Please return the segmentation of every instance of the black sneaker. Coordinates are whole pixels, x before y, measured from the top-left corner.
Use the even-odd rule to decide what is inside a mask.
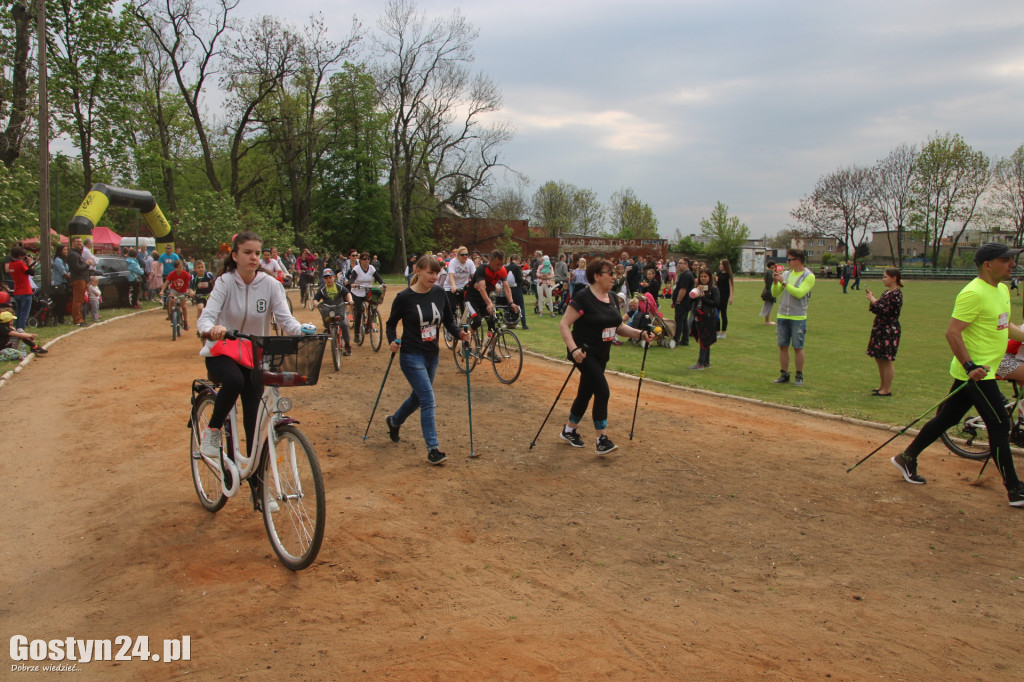
[[[780,371],[780,376],[774,379],[772,383],[778,384],[787,383],[790,381],[790,374],[785,371]]]
[[[904,479],[908,482],[914,484],[925,484],[927,480],[917,474],[917,459],[905,456],[903,452],[891,458],[891,461],[900,471]],[[1024,506],[1024,498],[1022,498],[1022,506]]]
[[[606,454],[611,452],[619,447],[613,443],[607,436],[601,435],[598,439],[596,449],[597,454]]]
[[[1008,491],[1009,505],[1013,507],[1024,507],[1024,484],[1020,484],[1014,489]]]
[[[445,453],[441,452],[436,448],[430,450],[428,454],[428,462],[434,465],[439,465],[445,462],[447,458]]]
[[[802,372],[797,372],[795,378],[794,382],[794,386],[804,386],[804,380]]]
[[[567,430],[563,426],[563,429],[560,433],[561,438],[574,447],[579,448],[585,447],[585,443],[578,433],[576,429],[572,429],[571,431]]]
[[[392,421],[391,416],[386,416],[386,424],[388,428],[390,437],[392,441],[396,443],[401,441],[400,440],[399,432],[400,428],[400,424],[399,426],[394,425]]]

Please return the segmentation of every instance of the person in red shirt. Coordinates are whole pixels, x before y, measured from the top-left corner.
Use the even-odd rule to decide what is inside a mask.
[[[11,248],[11,260],[6,267],[14,284],[12,297],[16,306],[16,320],[15,329],[23,331],[27,324],[31,309],[32,301],[32,288],[29,277],[33,274],[34,263],[24,247],[19,245]]]
[[[174,269],[166,278],[160,295],[164,295],[169,287],[176,294],[180,296],[184,296],[188,294],[191,276],[184,266],[184,261],[180,259],[174,262]],[[184,304],[179,307],[182,316],[183,328],[186,332],[189,328],[187,312],[187,308]],[[171,305],[172,305],[169,298],[168,313],[172,310]],[[175,299],[172,304],[177,306],[177,300]]]

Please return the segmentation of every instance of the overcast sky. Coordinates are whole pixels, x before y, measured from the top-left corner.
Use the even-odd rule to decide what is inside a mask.
[[[822,175],[850,164],[870,165],[901,143],[921,143],[934,133],[959,132],[968,143],[992,156],[1005,156],[1024,143],[1024,2],[1020,0],[815,0],[589,0],[419,0],[418,7],[429,15],[445,17],[458,7],[479,30],[474,68],[492,77],[504,95],[503,117],[517,132],[503,153],[507,163],[530,178],[529,197],[546,180],[561,180],[595,190],[604,203],[615,190],[628,186],[655,210],[663,237],[699,232],[699,222],[721,200],[749,226],[752,236],[772,235],[791,224],[789,213]],[[240,0],[239,15],[274,14],[301,25],[312,12],[320,11],[341,38],[355,15],[372,32],[384,2],[364,0],[351,2]]]

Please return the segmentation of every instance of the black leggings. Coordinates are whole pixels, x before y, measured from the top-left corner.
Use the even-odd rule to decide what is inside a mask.
[[[589,402],[593,397],[592,417],[596,431],[607,428],[608,408],[610,389],[604,374],[607,360],[600,360],[588,353],[581,363],[574,362],[580,373],[580,380],[576,397],[571,406],[569,421],[577,425],[586,412]]]
[[[719,312],[719,330],[724,333],[727,332],[728,321],[728,317],[727,313],[728,309],[728,302],[726,301],[718,308]]]
[[[358,332],[361,327],[364,311],[364,304],[366,300],[367,296],[361,297],[353,294],[353,308],[354,312],[353,327]]]
[[[256,422],[263,391],[263,387],[260,374],[239,365],[229,357],[221,356],[205,357],[208,374],[211,379],[220,384],[213,411],[208,424],[210,428],[220,429],[239,396],[242,398],[243,420],[247,448],[251,448],[254,438]]]
[[[1004,396],[998,387],[997,380],[970,381],[968,386],[944,402],[935,416],[920,431],[904,452],[910,457],[916,457],[945,431],[959,422],[970,408],[974,406],[986,425],[990,446],[990,453],[998,468],[1008,489],[1015,488],[1019,483],[1012,459],[1009,441],[1011,426],[1010,417],[1004,405]],[[951,391],[960,387],[965,382],[955,379]]]

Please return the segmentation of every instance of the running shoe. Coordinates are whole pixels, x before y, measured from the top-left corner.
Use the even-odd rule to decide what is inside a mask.
[[[221,430],[213,430],[207,427],[203,433],[201,440],[200,450],[202,454],[214,459],[219,459],[221,453],[222,443],[222,434]]]
[[[1008,490],[1009,505],[1013,507],[1024,507],[1024,484],[1021,484],[1012,490]]]
[[[790,374],[785,371],[780,371],[780,376],[774,379],[772,383],[778,384],[787,383],[790,381]]]
[[[563,427],[563,429],[560,433],[561,438],[569,443],[574,447],[579,448],[585,447],[585,443],[578,433],[576,429],[568,430]]]
[[[436,448],[434,448],[429,451],[428,456],[428,462],[434,465],[439,465],[445,462],[447,458],[445,453],[441,452]]]
[[[794,386],[804,386],[804,380],[802,372],[797,372],[795,378],[794,382]]]
[[[394,443],[400,442],[400,434],[399,436],[400,425],[397,426],[393,424],[391,416],[386,416],[386,424],[388,428],[389,432],[389,436]]]
[[[914,484],[925,484],[927,480],[917,474],[917,459],[906,456],[903,452],[891,458],[891,462],[899,469],[904,479],[908,482]]]
[[[597,454],[607,454],[619,448],[607,436],[601,435],[598,439],[596,449]]]

